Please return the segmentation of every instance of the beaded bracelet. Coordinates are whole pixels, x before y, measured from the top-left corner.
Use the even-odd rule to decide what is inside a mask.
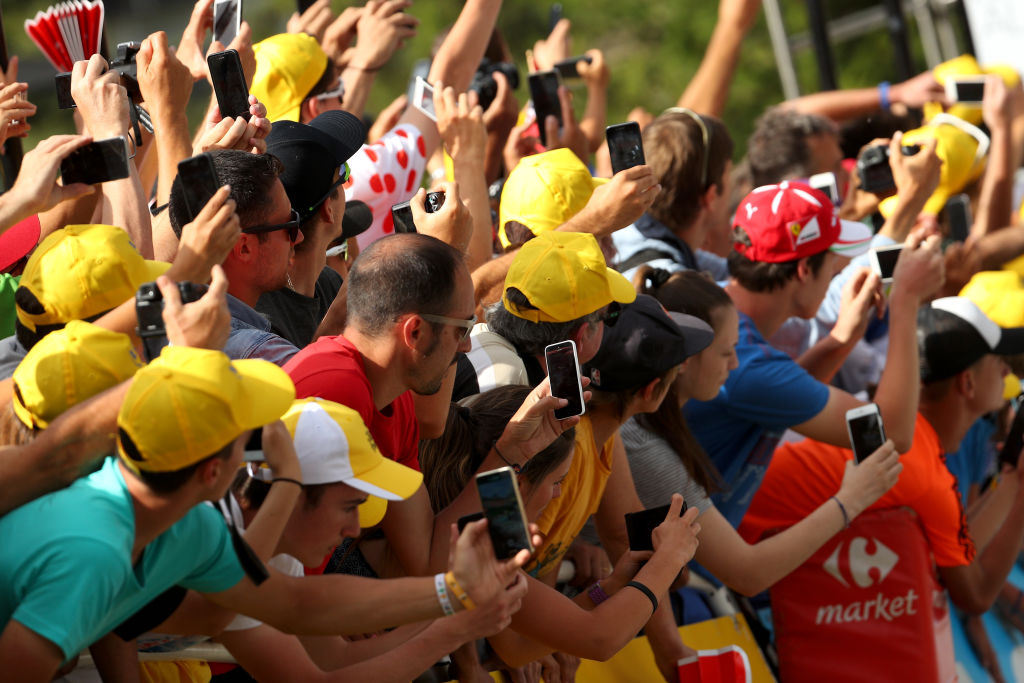
[[[438,600],[445,616],[450,616],[456,614],[448,594],[446,584],[444,573],[437,573],[434,577],[435,588]]]

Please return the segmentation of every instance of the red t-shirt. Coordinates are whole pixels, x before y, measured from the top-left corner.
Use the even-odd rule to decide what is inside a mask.
[[[353,344],[342,336],[322,337],[301,350],[287,362],[284,368],[294,382],[297,398],[318,397],[345,405],[357,411],[362,417],[378,447],[386,457],[419,471],[418,452],[419,434],[412,395],[409,391],[403,393],[382,411],[376,409],[373,398],[373,390],[366,375],[363,357]]]
[[[900,457],[904,467],[895,486],[868,509],[910,507],[918,516],[938,567],[963,566],[973,561],[975,553],[955,479],[946,466],[938,434],[919,412],[916,418],[912,449]],[[808,439],[797,443],[787,443],[776,450],[760,487],[755,495],[739,529],[740,534],[750,543],[756,543],[765,531],[789,527],[807,516],[839,490],[847,461],[853,458],[851,450]]]

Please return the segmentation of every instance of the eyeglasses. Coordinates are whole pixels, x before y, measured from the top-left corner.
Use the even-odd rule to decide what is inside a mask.
[[[601,315],[600,319],[607,327],[614,327],[621,313],[622,307],[620,303],[613,301],[607,306],[605,311]]]
[[[711,139],[710,130],[701,115],[688,108],[678,107],[673,107],[666,110],[662,113],[680,113],[688,116],[696,122],[701,130],[703,150],[703,161],[700,185],[702,191],[707,189],[708,183],[709,164],[710,154],[710,141]]]
[[[426,321],[445,325],[449,325],[464,328],[464,332],[459,339],[460,343],[466,340],[470,335],[472,328],[477,322],[477,317],[475,314],[469,319],[458,319],[438,315],[422,314],[417,314]]]
[[[329,198],[333,191],[340,186],[349,181],[351,174],[350,168],[346,160],[339,169],[339,177],[328,189],[326,193],[309,207],[306,212],[311,213],[319,207],[325,200]]]
[[[335,88],[329,91],[320,94],[316,96],[316,100],[328,100],[336,97],[340,106],[343,102],[343,99],[345,92],[344,84],[341,78],[339,78]]]
[[[242,233],[253,234],[266,233],[281,230],[287,230],[289,239],[293,243],[297,241],[300,230],[300,217],[298,211],[291,209],[291,220],[285,223],[272,225],[258,226],[243,229]]]

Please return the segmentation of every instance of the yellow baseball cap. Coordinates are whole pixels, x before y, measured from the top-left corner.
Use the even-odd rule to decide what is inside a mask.
[[[24,300],[18,296],[17,314],[19,322],[31,331],[43,326],[63,324],[73,320],[83,320],[112,309],[132,298],[141,284],[153,281],[169,268],[170,264],[143,259],[124,230],[110,225],[91,224],[87,225],[70,225],[46,237],[28,260],[18,289],[27,289],[39,304],[23,307]]]
[[[246,431],[260,427],[280,418],[296,398],[293,382],[280,367],[263,360],[231,360],[221,351],[169,346],[164,348],[160,356],[137,373],[119,412],[117,423],[121,432],[118,449],[123,461],[132,469],[156,472],[174,471],[191,465],[217,452]]]
[[[347,406],[316,398],[296,400],[281,419],[293,438],[302,473],[303,485],[343,483],[369,494],[370,498],[360,506],[360,526],[369,528],[379,523],[386,512],[386,500],[403,500],[414,494],[422,485],[423,474],[385,457],[379,450],[358,412]]]
[[[506,221],[516,221],[528,227],[535,235],[555,229],[580,211],[586,205],[597,186],[607,183],[609,179],[593,178],[587,168],[573,152],[564,147],[523,158],[509,175],[503,186],[499,210],[499,239],[505,248],[512,245],[505,232]]]
[[[45,429],[52,420],[71,407],[132,377],[144,364],[137,355],[129,337],[82,321],[72,320],[62,329],[47,335],[30,350],[13,373],[13,410],[24,424],[33,429]]]
[[[327,56],[315,38],[305,33],[286,33],[269,37],[253,46],[257,65],[250,91],[266,106],[268,114],[267,118],[272,122],[283,120],[300,121],[300,106],[327,69]]]
[[[942,161],[939,185],[926,202],[921,212],[937,216],[951,196],[960,192],[970,183],[977,179],[985,169],[989,144],[989,137],[974,125],[948,114],[938,114],[924,127],[908,131],[903,135],[902,145],[924,145],[933,138],[937,140],[936,154]],[[898,204],[898,196],[892,196],[881,201],[880,210],[884,217],[889,217]]]
[[[1002,271],[983,271],[975,274],[958,294],[973,301],[981,310],[987,316],[1001,328],[1024,327],[1024,282],[1017,272],[1006,270]],[[1021,393],[1021,381],[1015,374],[1008,374],[1004,381],[1004,398],[1012,399]]]
[[[602,308],[612,302],[630,303],[636,299],[636,293],[629,281],[616,271],[607,267],[604,256],[595,237],[588,233],[549,231],[541,234],[525,243],[518,253],[507,274],[502,301],[507,311],[518,317],[535,322],[568,322],[579,319]],[[507,291],[511,288],[519,289],[536,309],[521,308],[510,302]]]

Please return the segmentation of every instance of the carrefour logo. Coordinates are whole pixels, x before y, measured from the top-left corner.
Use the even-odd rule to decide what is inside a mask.
[[[882,584],[899,561],[899,556],[877,539],[856,537],[847,544],[840,542],[823,565],[824,570],[846,588],[858,587],[863,588]],[[879,591],[875,597],[866,600],[819,606],[815,624],[850,623],[878,620],[891,622],[894,618],[917,613],[916,602],[920,596],[911,588],[904,594],[892,596]]]

